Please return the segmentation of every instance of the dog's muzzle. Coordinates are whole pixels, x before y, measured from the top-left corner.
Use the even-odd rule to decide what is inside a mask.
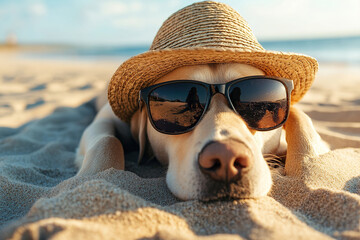
[[[202,195],[204,196],[205,200],[209,200],[217,198],[230,197],[238,198],[243,196],[247,197],[246,188],[244,188],[242,181],[242,177],[251,169],[253,160],[253,155],[250,149],[244,144],[235,140],[228,140],[224,141],[213,141],[205,145],[199,155],[198,160],[199,167],[201,171],[205,176],[207,184]]]

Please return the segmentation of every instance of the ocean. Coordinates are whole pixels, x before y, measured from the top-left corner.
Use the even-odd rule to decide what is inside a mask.
[[[360,36],[355,37],[332,38],[320,39],[293,40],[281,41],[268,41],[260,42],[264,48],[270,50],[274,50],[286,52],[292,52],[305,54],[316,58],[320,62],[334,62],[354,64],[360,64]]]
[[[304,54],[314,57],[320,62],[329,62],[353,64],[360,64],[360,36],[354,37],[330,38],[314,39],[292,40],[266,41],[260,41],[261,44],[265,49],[286,52],[292,52]],[[117,47],[113,46],[109,47],[101,46],[84,47],[78,46],[74,46],[66,48],[61,51],[45,52],[28,55],[32,57],[69,59],[82,60],[103,60],[103,59],[124,61],[132,56],[145,52],[149,49],[149,45],[141,45],[139,46],[121,46]]]

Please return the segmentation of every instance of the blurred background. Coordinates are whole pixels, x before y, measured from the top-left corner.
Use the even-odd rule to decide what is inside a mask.
[[[42,50],[38,57],[89,59],[94,60],[108,58],[123,60],[133,55],[146,51],[149,47],[158,29],[166,18],[179,9],[197,1],[187,0],[102,0],[64,0],[60,1],[48,0],[0,0],[0,40],[3,46],[22,46],[29,50]],[[352,63],[360,63],[360,0],[355,0],[222,0],[240,13],[249,23],[258,39],[266,49],[274,50],[298,52],[314,56],[320,61],[330,61]]]

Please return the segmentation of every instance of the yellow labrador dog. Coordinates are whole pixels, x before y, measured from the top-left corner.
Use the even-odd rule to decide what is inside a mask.
[[[90,175],[112,167],[118,169],[124,169],[124,149],[132,137],[138,142],[140,151],[139,161],[146,152],[150,152],[163,164],[168,166],[166,181],[169,188],[174,195],[183,200],[195,199],[208,200],[227,198],[250,198],[264,196],[269,192],[272,182],[270,170],[263,156],[285,156],[287,148],[282,127],[267,131],[257,131],[235,111],[224,94],[217,92],[211,98],[203,116],[191,130],[180,134],[167,134],[161,133],[150,119],[148,109],[144,105],[134,114],[129,125],[122,121],[114,115],[109,103],[103,105],[92,124],[85,130],[78,149],[76,163],[80,169],[78,175]],[[252,66],[238,63],[229,64],[209,64],[180,67],[160,78],[155,84],[165,83],[177,80],[193,80],[210,84],[221,84],[247,77],[265,75],[262,71]],[[293,124],[285,127],[287,140],[293,144],[304,144],[296,139],[305,134],[307,143],[316,147],[320,153],[327,152],[328,148],[323,144],[319,136],[315,131],[310,120],[306,115],[291,106],[290,117],[286,124]],[[196,102],[187,97],[189,112]],[[273,122],[280,116],[272,116]],[[117,131],[119,138],[114,137]],[[163,104],[159,99],[158,104]],[[291,132],[286,131],[291,128]]]

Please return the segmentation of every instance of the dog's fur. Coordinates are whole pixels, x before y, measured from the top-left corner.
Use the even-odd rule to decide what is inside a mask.
[[[185,200],[192,199],[209,200],[227,197],[234,198],[243,198],[264,196],[269,192],[272,182],[269,167],[264,159],[265,155],[277,156],[286,154],[286,142],[281,140],[284,132],[283,128],[262,132],[249,129],[239,115],[229,108],[226,98],[220,94],[215,94],[212,99],[207,113],[193,131],[179,135],[168,135],[160,133],[153,128],[149,121],[145,106],[138,110],[132,117],[130,126],[115,116],[108,102],[103,106],[90,126],[85,130],[78,149],[76,163],[80,169],[77,175],[90,175],[111,167],[124,170],[124,149],[128,148],[127,144],[132,142],[132,136],[138,143],[140,148],[139,161],[146,152],[150,152],[163,164],[168,166],[166,178],[167,184],[172,193],[179,198]],[[211,143],[220,143],[231,148],[241,148],[241,151],[245,151],[250,162],[249,167],[241,170],[241,177],[235,182],[230,183],[215,180],[202,172],[199,166],[199,156],[212,147]],[[156,83],[188,79],[202,81],[208,83],[224,83],[238,78],[255,75],[265,75],[262,71],[250,65],[231,63],[233,64],[212,64],[181,67],[160,78]],[[315,131],[310,120],[304,113],[292,107],[289,122],[300,126],[290,126],[291,131],[306,131],[310,145],[315,146],[319,154],[329,151]],[[296,138],[299,134],[290,134],[286,128],[287,142],[297,143]],[[115,138],[115,131],[119,132],[119,138]],[[293,148],[289,147],[288,152]],[[286,165],[291,166],[291,162]]]

